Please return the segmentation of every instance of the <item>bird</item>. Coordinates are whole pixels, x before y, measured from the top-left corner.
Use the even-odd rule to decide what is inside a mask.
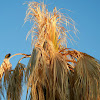
[[[11,55],[9,52],[5,57],[5,59],[9,58]]]

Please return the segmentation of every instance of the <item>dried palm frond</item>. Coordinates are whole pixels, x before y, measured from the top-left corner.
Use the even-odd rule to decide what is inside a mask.
[[[72,87],[74,90],[73,89],[74,93],[74,99],[72,100],[99,100],[100,98],[100,64],[98,64],[98,62],[92,57],[84,53],[82,53],[82,57],[78,60],[76,66],[75,65],[74,75],[72,79],[73,79],[73,87]]]
[[[29,100],[33,99],[31,100],[39,100],[37,99],[42,100],[56,100],[54,99],[61,100],[67,100],[69,97],[68,81],[68,77],[67,73],[69,69],[65,59],[60,55],[62,54],[55,54],[55,56],[49,58],[45,56],[45,51],[44,51],[39,48],[35,48],[33,51],[33,52],[28,65],[27,68],[26,73],[26,77],[28,80],[28,87],[27,89],[31,88],[30,96],[31,94],[31,99]]]
[[[76,35],[77,30],[75,27],[75,22],[69,17],[68,16],[66,17],[55,8],[57,7],[54,8],[53,13],[48,12],[47,8],[46,10],[46,5],[43,4],[45,3],[29,2],[28,7],[29,7],[26,13],[26,16],[25,21],[29,20],[28,19],[34,23],[34,24],[32,28],[29,32],[27,36],[31,33],[32,38],[32,42],[33,44],[33,39],[35,43],[31,58],[30,59],[27,67],[26,74],[26,79],[28,82],[28,86],[27,91],[31,89],[30,94],[30,100],[53,100],[65,100],[69,99],[68,72],[72,67],[73,66],[69,63],[67,62],[71,62],[73,61],[75,63],[73,59],[69,58],[72,56],[69,57],[63,56],[62,57],[63,53],[59,51],[66,48],[66,43],[67,39],[73,40],[72,36],[68,33],[73,30]],[[67,29],[64,28],[64,23],[67,27]],[[71,55],[68,51],[67,53],[70,55]],[[61,45],[64,44],[65,42],[65,45]],[[69,60],[67,59],[68,57],[69,59]]]
[[[32,96],[31,98],[35,97],[33,98],[37,98],[37,92],[36,94],[37,89],[36,91],[37,86],[36,88],[37,84],[36,86],[38,78],[40,79],[39,81],[41,81],[44,79],[41,80],[41,78],[43,78],[45,77],[40,76],[42,75],[38,76],[39,72],[38,74],[38,69],[41,71],[42,69],[40,62],[39,64],[41,55],[40,51],[41,52],[38,48],[35,48],[32,53],[32,55],[30,59],[27,67],[26,74],[25,73],[26,77],[26,78],[28,81],[28,90],[30,86],[31,88],[32,93],[31,91],[32,95],[31,93]],[[42,77],[40,78],[38,77]],[[42,63],[43,65],[43,62]],[[38,66],[39,66],[40,67],[38,67]],[[33,92],[33,90],[34,90],[34,91]],[[34,100],[35,100],[36,99],[34,99]]]
[[[0,67],[0,81],[2,79],[4,72],[4,68]]]
[[[5,98],[4,97],[4,90],[2,84],[2,78],[0,81],[0,100],[1,100],[1,97]]]
[[[8,70],[9,72],[11,69],[12,65],[9,61],[9,59],[5,58],[2,64],[1,63],[0,72],[0,81],[2,77],[4,73],[4,72]]]
[[[6,55],[4,61],[1,66],[0,69],[0,80],[3,79],[3,84],[2,86],[0,82],[0,92],[2,93],[3,85],[7,91],[7,99],[10,100],[21,100],[22,89],[22,85],[24,74],[24,70],[25,72],[25,78],[27,85],[27,92],[26,99],[33,100],[99,100],[100,98],[100,65],[97,60],[90,56],[84,53],[74,50],[67,48],[67,41],[68,39],[73,40],[73,38],[70,32],[74,32],[76,36],[76,32],[78,31],[75,27],[75,22],[68,16],[66,17],[56,9],[56,6],[53,10],[53,13],[48,12],[48,10],[44,2],[40,3],[36,2],[29,2],[28,7],[29,7],[26,13],[25,23],[28,19],[34,23],[33,26],[29,32],[27,36],[27,38],[31,32],[32,41],[32,45],[34,45],[33,52],[29,55],[21,53],[15,54],[10,57],[10,54]],[[11,58],[16,55],[23,55],[23,57],[19,60],[17,65],[14,70],[11,70],[11,63],[9,62],[10,58]],[[19,62],[24,58],[28,58],[26,57],[30,57],[30,59],[28,63],[27,68],[24,68],[24,65]],[[63,26],[67,26],[66,28]],[[3,76],[4,74],[4,78],[2,78]]]
[[[30,75],[32,72],[34,66],[35,66],[36,63],[36,59],[37,59],[36,57],[37,57],[37,54],[38,54],[39,50],[37,48],[36,49],[34,48],[31,57],[28,63],[28,65],[26,70],[26,73],[25,73],[25,79],[27,81]],[[34,65],[34,66],[33,66]]]
[[[19,62],[24,58],[27,58],[32,56],[30,54],[18,53],[16,54],[15,54],[10,57],[11,54],[7,54],[5,57],[5,60],[4,58],[2,65],[1,63],[0,72],[0,91],[1,93],[0,98],[2,94],[3,98],[5,98],[4,94],[6,94],[2,91],[8,92],[8,95],[10,92],[11,96],[13,95],[12,93],[13,91],[9,89],[13,89],[9,86],[11,86],[11,84],[15,84],[14,76],[15,78],[17,74],[20,74],[20,76],[19,76],[21,79],[22,80],[21,76],[22,77],[23,77],[21,73],[24,73],[22,72],[26,69],[24,69],[24,65]],[[10,69],[12,68],[12,64],[8,61],[14,56],[16,56],[17,55],[24,55],[18,62],[17,66],[16,66],[15,70]],[[15,72],[18,71],[19,71],[19,73]],[[6,98],[10,98],[12,97],[8,97]],[[12,80],[13,77],[13,82]],[[14,98],[13,96],[12,98]],[[18,94],[17,95],[18,97]]]
[[[4,73],[5,74],[5,76],[9,76],[9,75],[6,75],[9,72],[11,71],[12,65],[9,60],[14,56],[16,56],[16,55],[25,55],[19,60],[19,64],[20,62],[23,58],[28,58],[28,57],[31,57],[31,54],[18,53],[11,56],[10,52],[10,53],[5,56],[5,59],[3,60],[3,63],[1,64],[1,66],[0,66],[0,81],[2,78]],[[10,56],[11,56],[11,57]]]
[[[8,57],[7,59],[7,55],[6,57],[3,61],[3,62],[0,67],[0,99],[2,95],[4,99],[4,88],[3,90],[2,80],[3,80],[5,81],[3,83],[5,85],[6,85],[5,80],[5,76],[7,79],[9,77],[7,73],[9,72],[7,71],[10,71],[12,66],[11,62],[10,64]],[[4,74],[5,74],[5,75],[4,79],[3,79],[2,78]]]
[[[21,100],[22,88],[23,77],[24,65],[20,63],[18,63],[15,69],[11,75],[8,82],[7,93],[7,100]]]
[[[75,35],[77,31],[78,31],[75,26],[75,22],[68,16],[64,16],[63,14],[59,12],[59,9],[57,12],[56,6],[53,10],[53,13],[48,12],[48,9],[45,8],[47,8],[45,4],[43,3],[45,2],[40,3],[36,2],[29,2],[28,7],[29,7],[26,13],[25,23],[28,19],[29,20],[33,22],[33,26],[27,35],[27,38],[31,32],[32,41],[32,45],[37,45],[43,46],[44,42],[49,41],[51,41],[52,42],[55,49],[58,50],[59,46],[61,46],[63,42],[64,44],[65,42],[65,46],[66,44],[67,39],[73,40],[73,38],[70,33],[71,31],[75,33]],[[66,28],[63,27],[66,25]],[[34,44],[33,43],[34,41]]]

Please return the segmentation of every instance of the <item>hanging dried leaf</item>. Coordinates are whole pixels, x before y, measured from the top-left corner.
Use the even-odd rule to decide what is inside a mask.
[[[32,55],[28,64],[26,72],[26,77],[29,72],[28,81],[28,87],[27,89],[31,88],[30,96],[32,100],[56,100],[54,99],[61,100],[65,100],[69,98],[68,80],[68,76],[67,73],[69,69],[67,62],[66,64],[66,59],[63,57],[62,57],[60,53],[55,53],[55,56],[49,57],[51,58],[46,57],[45,53],[46,53],[43,49],[39,48],[35,48],[32,53]]]
[[[41,53],[40,53],[41,51],[38,48],[35,48],[32,53],[32,55],[31,58],[30,58],[29,63],[28,63],[27,70],[26,70],[26,77],[28,79],[28,88],[31,87],[31,93],[32,93],[32,96],[31,96],[32,99],[34,97],[34,98],[39,98],[37,97],[37,90],[36,89],[37,89],[37,82],[39,78],[39,81],[43,81],[41,80],[42,79],[42,76],[41,76],[42,74],[41,73],[38,73],[42,71],[41,63],[43,63],[43,62],[41,62],[40,58],[41,58]],[[40,61],[41,63],[39,63]],[[39,67],[38,67],[39,66]],[[41,74],[41,75],[40,74]],[[28,75],[28,76],[27,75]],[[41,77],[41,78],[40,77]],[[41,94],[41,93],[40,93]],[[34,100],[35,100],[35,99]],[[37,99],[36,100],[37,100]]]
[[[25,78],[26,82],[29,78],[29,77],[33,70],[33,66],[34,68],[36,63],[37,57],[37,55],[39,51],[38,48],[34,48],[30,59],[28,63],[25,75]]]
[[[3,63],[1,64],[1,68],[5,69],[4,70],[4,71],[9,70],[11,70],[12,65],[9,61],[9,59],[4,59]]]
[[[50,41],[51,41],[53,45],[55,50],[58,50],[59,47],[64,44],[65,46],[68,41],[67,40],[68,38],[70,41],[74,40],[71,34],[72,31],[76,36],[77,31],[78,31],[75,26],[75,22],[68,16],[64,16],[63,13],[60,13],[59,10],[56,9],[56,7],[54,8],[52,13],[48,11],[47,7],[44,3],[44,2],[39,3],[37,2],[29,2],[28,4],[28,8],[26,12],[25,23],[27,20],[31,20],[29,21],[33,22],[33,26],[29,32],[28,31],[27,37],[28,37],[30,33],[32,37],[32,46],[34,45],[38,45],[38,43],[41,47],[44,44],[45,40]],[[65,27],[66,25],[66,29]]]
[[[2,79],[4,72],[4,68],[0,67],[0,81]]]
[[[52,75],[53,73],[53,83],[52,81],[53,87],[53,98],[54,96],[53,100],[56,100],[54,99],[59,100],[69,100],[69,90],[68,86],[69,88],[68,79],[68,73],[69,69],[65,58],[62,57],[61,54],[57,53],[56,55],[55,53],[55,57],[53,61],[53,65],[51,65],[53,68],[52,73],[53,71]],[[52,78],[51,75],[50,77]]]
[[[7,100],[21,100],[22,88],[23,77],[24,65],[20,63],[18,63],[15,69],[11,75],[9,81],[7,91]]]
[[[1,79],[4,73],[4,72],[8,70],[9,72],[11,69],[12,65],[9,61],[9,59],[5,58],[2,64],[1,63],[0,72],[0,79]]]
[[[92,57],[84,53],[82,53],[83,56],[79,59],[75,67],[75,71],[74,78],[75,81],[74,86],[74,94],[75,92],[74,99],[77,100],[99,100],[100,98],[100,64],[98,64],[98,62]]]

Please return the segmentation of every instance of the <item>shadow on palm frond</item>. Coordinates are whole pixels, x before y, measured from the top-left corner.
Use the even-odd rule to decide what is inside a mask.
[[[26,13],[25,23],[29,19],[32,23],[33,21],[33,26],[29,32],[28,31],[27,38],[31,33],[32,41],[32,46],[34,46],[33,51],[31,55],[23,54],[19,54],[24,56],[19,60],[19,61],[17,65],[14,70],[8,70],[8,68],[6,73],[4,67],[0,67],[1,78],[2,80],[4,75],[4,86],[7,92],[7,99],[10,100],[21,100],[22,87],[23,81],[23,75],[25,75],[25,80],[27,84],[27,89],[26,100],[99,100],[100,98],[100,65],[96,59],[86,54],[73,49],[67,48],[67,42],[68,40],[72,41],[73,39],[72,35],[71,34],[72,32],[76,35],[77,30],[75,26],[75,22],[68,16],[65,16],[56,9],[56,7],[54,8],[52,13],[48,12],[48,10],[45,4],[43,3],[33,2],[29,2],[28,5],[28,9]],[[24,58],[28,58],[26,57],[30,57],[27,67],[23,66],[24,65],[19,62]],[[9,54],[6,59],[10,59],[12,57],[8,58]],[[0,88],[1,93],[2,92],[2,88]],[[66,24],[66,28],[64,27]]]

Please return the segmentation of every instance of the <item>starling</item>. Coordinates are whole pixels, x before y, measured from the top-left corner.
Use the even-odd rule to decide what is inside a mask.
[[[6,55],[5,58],[8,58],[12,55],[10,53]]]

